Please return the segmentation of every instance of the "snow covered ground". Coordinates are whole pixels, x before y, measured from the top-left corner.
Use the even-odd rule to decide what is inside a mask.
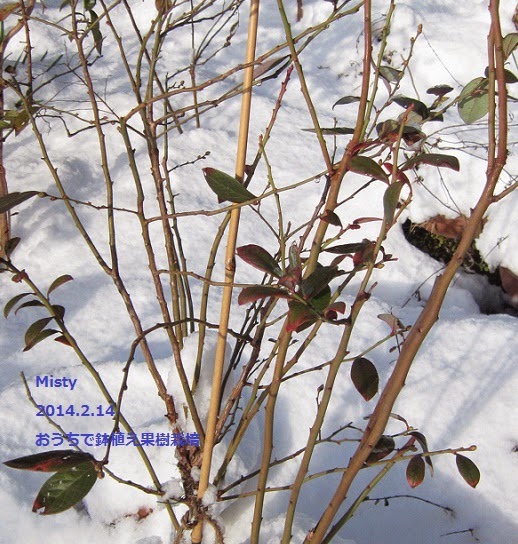
[[[502,312],[485,315],[479,308],[500,295],[482,279],[464,275],[451,287],[438,321],[419,354],[394,411],[426,435],[431,451],[477,444],[476,452],[466,453],[481,469],[481,483],[473,490],[459,477],[452,454],[434,458],[435,475],[411,491],[400,463],[372,493],[370,501],[364,503],[334,541],[361,544],[518,544],[518,427],[516,419],[516,392],[518,388],[518,322],[515,316]],[[34,199],[19,207],[13,221],[13,234],[23,239],[12,260],[45,290],[58,275],[69,274],[75,279],[54,292],[54,300],[67,308],[67,324],[115,396],[134,333],[117,292],[86,249],[61,202]],[[171,542],[170,518],[155,498],[106,478],[98,482],[85,500],[87,510],[72,510],[50,517],[31,513],[33,500],[47,476],[2,467],[0,471],[0,544],[68,543],[163,544]],[[106,407],[94,381],[68,347],[48,340],[23,353],[24,331],[43,312],[28,308],[2,322],[0,340],[3,365],[0,380],[0,461],[51,449],[36,446],[37,434],[55,432],[29,402],[19,373],[23,371],[37,404]],[[388,47],[397,66],[419,24],[424,25],[411,62],[412,84],[406,77],[401,93],[427,101],[426,89],[436,84],[450,84],[456,92],[484,71],[489,17],[485,0],[464,2],[422,0],[397,4]],[[399,225],[392,229],[384,247],[398,259],[374,275],[379,284],[363,311],[349,348],[353,355],[387,334],[387,326],[375,316],[391,312],[407,326],[415,321],[442,265],[407,243]],[[353,126],[354,106],[331,107],[340,96],[359,94],[361,20],[359,14],[340,20],[306,49],[301,58],[322,126],[332,126],[336,115],[339,126]],[[210,158],[174,172],[177,210],[217,208],[216,200],[202,178],[202,166],[233,172],[240,98],[222,104],[204,116],[199,130],[192,124],[173,139],[175,163],[192,160],[210,150]],[[439,213],[453,218],[456,210],[468,214],[484,182],[486,165],[480,147],[447,152],[460,158],[460,173],[424,167],[424,183],[414,186],[414,201],[406,214],[418,223]],[[283,187],[324,169],[315,136],[301,130],[312,126],[294,74],[267,149],[275,178]],[[57,124],[47,131],[49,151],[72,197],[96,203],[100,188],[100,161],[89,132],[68,140]],[[304,446],[315,411],[315,394],[325,375],[322,370],[285,382],[278,400],[274,457],[278,458]],[[123,214],[118,217],[119,243],[124,280],[147,327],[159,321],[137,223]],[[504,265],[518,274],[518,195],[516,191],[489,210],[488,221],[477,247],[491,266]],[[164,410],[146,366],[139,361],[132,365],[123,413],[138,432],[167,433]],[[57,194],[29,129],[7,142],[6,161],[10,191],[37,190]],[[292,541],[300,543],[333,493],[339,474],[312,480],[304,489]],[[193,216],[180,220],[188,262],[194,272],[202,274],[218,217]],[[346,370],[333,397],[324,433],[349,422],[359,425],[371,409],[354,390]],[[107,96],[120,116],[132,106],[117,54],[108,40],[95,72],[105,82]],[[260,85],[254,94],[249,156],[255,155],[258,137],[267,127],[282,78]],[[253,500],[215,507],[229,544],[247,543]],[[118,206],[134,207],[132,184],[119,135],[106,128]],[[437,127],[443,149],[458,147],[460,142],[484,142],[484,122],[466,127],[453,109]],[[301,191],[283,192],[284,221],[300,222],[311,214],[324,183],[313,182]],[[358,217],[382,214],[383,183],[374,184],[338,211],[345,224]],[[133,447],[114,446],[108,467],[121,477],[148,484],[149,477]],[[252,425],[227,481],[258,467],[262,444],[260,421]],[[280,542],[287,494],[270,494],[265,506],[262,543]],[[238,245],[257,243],[275,253],[274,238],[253,212],[244,209]],[[147,450],[160,479],[175,494],[178,476],[172,447],[148,446]],[[262,6],[258,53],[282,41],[282,31],[275,5]],[[56,418],[69,433],[105,433],[111,430],[110,416]],[[233,45],[201,75],[206,79],[242,61],[245,29],[244,18]],[[346,465],[350,451],[345,445],[322,445],[310,472]],[[157,332],[151,343],[170,393],[178,390],[167,341]],[[300,368],[331,358],[338,330],[324,325],[325,341],[315,343],[304,356]],[[333,5],[321,0],[305,0],[304,18],[293,30],[317,24],[328,15]],[[79,211],[93,238],[107,253],[105,223],[92,209]],[[384,380],[395,360],[385,344],[370,354]],[[518,172],[516,122],[512,116],[510,155],[502,183]],[[199,397],[208,404],[213,336],[209,337]],[[289,484],[298,467],[291,462],[271,471],[271,486]],[[1,305],[22,290],[4,273],[0,277]],[[37,376],[75,379],[74,388],[43,388]],[[508,0],[501,2],[503,33],[515,31],[511,21],[514,5]],[[261,274],[239,261],[237,282],[260,281]],[[141,24],[153,17],[154,2],[134,2]],[[182,355],[188,366],[196,359],[196,335],[188,339]],[[351,176],[342,193],[347,196],[366,179]],[[363,470],[351,494],[356,495],[373,475]],[[373,20],[382,18],[388,3],[376,0]],[[52,41],[40,27],[41,39],[51,51],[64,43]],[[376,224],[364,224],[360,239],[376,235]],[[353,283],[341,297],[349,308],[355,292]],[[100,445],[84,448],[99,459],[106,449]],[[182,55],[190,44],[176,43],[169,53]],[[233,317],[236,327],[245,310],[239,307]],[[139,521],[137,511],[148,508],[153,512]],[[403,431],[401,423],[391,422],[389,432]],[[337,144],[340,153],[349,138],[341,135]],[[224,260],[220,257],[216,277],[221,279]],[[217,322],[217,299],[209,317]],[[222,447],[216,450],[215,465],[222,456]],[[393,104],[394,116],[402,110]]]

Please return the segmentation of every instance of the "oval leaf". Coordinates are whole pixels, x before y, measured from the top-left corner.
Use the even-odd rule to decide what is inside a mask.
[[[415,431],[408,433],[412,436],[418,441],[422,448],[424,453],[428,453],[429,451],[426,438],[423,434],[417,431]],[[433,464],[431,457],[427,455],[424,458],[429,467],[431,476],[433,476],[434,472]]]
[[[33,347],[45,338],[50,335],[44,329],[49,322],[54,318],[49,317],[47,318],[39,319],[30,326],[27,330],[25,334],[25,346],[24,351],[27,351]],[[54,333],[58,331],[51,331]]]
[[[421,454],[412,457],[409,462],[407,466],[406,473],[406,477],[409,484],[412,489],[418,486],[423,482],[425,475],[425,463]]]
[[[488,113],[489,107],[489,103],[487,87],[487,79],[483,77],[477,77],[466,85],[459,96],[458,111],[461,118],[466,124],[470,124],[482,118]]]
[[[381,167],[381,166],[372,159],[368,157],[359,155],[352,158],[350,162],[349,169],[353,172],[360,174],[369,176],[386,181],[388,181],[388,176]]]
[[[14,314],[16,315],[20,309],[27,307],[44,307],[43,303],[38,300],[32,300],[26,302],[22,304],[15,310]]]
[[[241,203],[258,198],[249,191],[233,177],[221,171],[211,168],[204,168],[203,173],[208,184],[211,189],[218,197],[219,202],[229,201],[233,203]]]
[[[52,283],[47,292],[47,297],[56,289],[65,283],[70,281],[74,279],[71,275],[65,274],[55,279]]]
[[[14,237],[10,239],[9,239],[5,245],[5,253],[7,257],[9,257],[17,247],[21,240],[19,237]]]
[[[384,217],[383,221],[386,229],[391,226],[393,222],[396,209],[399,201],[399,197],[403,186],[402,182],[397,181],[397,182],[391,184],[386,190],[383,199],[384,213]]]
[[[395,447],[395,443],[394,439],[390,436],[386,435],[382,435],[376,444],[371,451],[366,461],[366,464],[370,464],[378,461],[384,458],[394,451]]]
[[[360,98],[355,96],[345,96],[336,101],[335,103],[332,107],[333,110],[337,105],[345,105],[356,102],[360,101]]]
[[[504,59],[507,59],[518,45],[518,33],[510,33],[503,38],[502,46],[504,55]]]
[[[380,66],[379,71],[380,76],[389,82],[394,82],[394,83],[398,82],[401,77],[403,72],[394,68],[384,65],[386,66]]]
[[[348,254],[352,254],[358,251],[363,249],[365,246],[370,244],[370,241],[362,241],[362,242],[343,244],[330,247],[323,250],[330,253],[343,255]]]
[[[0,213],[3,213],[7,211],[29,199],[38,194],[38,191],[27,191],[23,192],[13,192],[1,197],[0,198]]]
[[[4,309],[4,317],[7,318],[10,313],[17,303],[25,297],[31,294],[32,293],[24,293],[17,295],[11,299],[5,304]]]
[[[316,321],[317,317],[313,311],[306,305],[294,300],[289,302],[289,308],[286,325],[286,332],[299,332],[307,327]]]
[[[324,290],[334,278],[344,273],[335,267],[327,266],[318,266],[316,270],[305,279],[303,281],[301,287],[301,292],[305,299],[308,300],[312,299]]]
[[[480,472],[478,468],[473,461],[466,457],[460,454],[456,454],[456,464],[459,472],[463,478],[471,487],[475,488],[480,480]]]
[[[426,90],[427,94],[430,94],[441,97],[450,92],[454,90],[453,89],[452,87],[448,85],[437,85]]]
[[[371,400],[378,392],[379,382],[379,377],[376,369],[373,363],[367,359],[360,357],[353,361],[351,368],[351,379],[356,389],[363,397],[367,401]]]
[[[422,102],[418,100],[403,96],[399,96],[392,99],[395,103],[404,108],[407,109],[411,106],[413,106],[413,111],[419,115],[423,119],[429,118],[429,111],[426,105]]]
[[[320,128],[321,133],[324,135],[345,135],[354,134],[354,129],[346,127],[333,127],[329,128]],[[313,128],[306,129],[301,129],[307,132],[316,133],[316,130]]]
[[[262,286],[258,285],[243,288],[238,297],[238,304],[242,305],[262,299],[271,297],[282,298],[292,298],[292,295],[285,291],[277,287],[271,286]]]
[[[243,246],[239,247],[236,251],[239,257],[256,268],[262,271],[270,274],[276,277],[280,277],[283,274],[277,262],[267,251],[260,246],[253,244]]]
[[[48,515],[62,512],[73,506],[84,498],[92,488],[97,479],[97,472],[94,463],[90,462],[84,462],[74,467],[69,470],[57,473],[47,480],[40,490],[33,504],[33,512],[37,512],[41,515]]]
[[[22,457],[4,462],[6,466],[17,469],[46,472],[55,472],[69,469],[79,464],[89,461],[94,461],[93,456],[89,453],[72,450],[55,450],[53,451],[45,452]]]
[[[452,169],[456,171],[460,171],[460,164],[457,158],[454,156],[442,154],[428,153],[430,154],[420,154],[410,159],[402,166],[401,170],[408,170],[418,164],[426,164],[438,167],[444,167]]]

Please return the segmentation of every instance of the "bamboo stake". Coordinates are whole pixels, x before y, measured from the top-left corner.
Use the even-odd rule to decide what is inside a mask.
[[[231,213],[225,260],[225,285],[223,293],[220,316],[218,340],[215,357],[211,398],[206,429],[200,478],[197,498],[201,499],[208,486],[221,396],[221,386],[223,374],[226,343],[232,298],[233,285],[235,273],[235,253],[240,214],[240,208],[236,207]],[[242,182],[244,177],[251,106],[253,74],[253,63],[255,59],[259,8],[259,0],[251,0],[250,7],[247,45],[245,62],[248,66],[244,71],[243,89],[236,163],[236,179]],[[203,522],[201,519],[192,531],[191,542],[197,544],[202,543],[203,531]]]

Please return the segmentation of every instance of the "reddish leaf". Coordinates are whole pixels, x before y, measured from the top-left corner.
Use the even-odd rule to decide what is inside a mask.
[[[65,470],[87,461],[94,461],[93,456],[89,453],[72,450],[55,450],[22,457],[4,462],[6,466],[17,469],[46,472],[55,472]]]
[[[299,332],[316,321],[317,317],[313,311],[306,305],[297,301],[293,300],[289,302],[289,308],[286,326],[286,332]]]
[[[378,391],[379,381],[379,377],[376,369],[373,363],[367,359],[360,357],[353,361],[351,369],[351,378],[354,385],[357,390],[367,402],[375,396]]]
[[[429,451],[426,438],[423,434],[417,431],[415,431],[408,433],[412,436],[418,441],[422,448],[424,453],[428,453]],[[431,457],[427,455],[424,458],[425,461],[429,466],[431,477],[434,473],[433,463]]]
[[[409,484],[412,489],[418,486],[423,482],[425,475],[425,463],[421,454],[412,457],[409,462],[407,466],[406,473],[406,477]]]
[[[378,461],[384,458],[394,451],[395,447],[395,443],[394,439],[390,436],[386,435],[382,435],[376,444],[371,451],[366,461],[366,464],[370,464]]]
[[[365,239],[362,248],[353,255],[353,263],[355,267],[368,262],[372,261],[375,247],[376,243]]]
[[[322,220],[334,226],[342,227],[342,224],[340,219],[338,215],[330,210],[326,210],[322,217]]]
[[[262,299],[271,297],[284,298],[292,298],[291,294],[277,287],[271,286],[261,286],[257,285],[243,288],[238,297],[238,304],[242,305]]]
[[[460,454],[456,454],[456,464],[459,472],[463,478],[471,487],[475,488],[478,484],[480,480],[480,472],[478,468],[473,461],[466,457]]]
[[[283,274],[277,262],[267,251],[260,246],[253,244],[238,247],[236,251],[239,257],[251,265],[260,270],[276,277],[279,277]]]
[[[405,328],[402,322],[395,316],[392,314],[384,313],[377,316],[377,317],[388,324],[391,329],[392,336],[394,335],[400,330]]]
[[[453,88],[448,85],[437,85],[433,87],[432,87],[427,90],[427,94],[431,94],[437,96],[444,96],[444,95],[449,93],[449,92],[453,91]]]
[[[64,335],[57,336],[59,337],[54,338],[54,341],[58,342],[67,346],[71,346],[70,342],[68,340]]]
[[[343,314],[345,313],[346,307],[345,303],[343,302],[335,302],[327,307],[324,311],[324,316],[328,319],[334,320],[337,319],[337,315],[338,313]]]

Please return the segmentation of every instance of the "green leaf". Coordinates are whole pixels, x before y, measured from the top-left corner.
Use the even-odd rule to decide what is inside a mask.
[[[408,170],[418,164],[426,164],[438,167],[444,167],[452,169],[456,171],[460,171],[460,164],[457,158],[449,155],[432,153],[424,153],[415,156],[407,161],[401,168],[401,170]]]
[[[205,168],[202,170],[208,184],[211,189],[218,197],[218,202],[229,201],[233,203],[242,203],[251,200],[257,199],[258,198],[249,191],[233,177],[221,171],[211,168]]]
[[[312,307],[317,311],[321,313],[329,306],[331,297],[331,290],[329,286],[326,286],[320,293],[309,301]]]
[[[429,118],[429,111],[426,105],[421,101],[404,96],[399,96],[392,99],[395,103],[404,108],[407,109],[411,106],[413,106],[413,111],[419,115],[423,119]]]
[[[384,213],[384,217],[383,221],[386,229],[390,227],[393,222],[396,209],[399,201],[399,197],[403,186],[402,182],[397,181],[397,182],[391,184],[386,190],[383,199]]]
[[[87,461],[94,461],[93,456],[89,453],[72,450],[55,450],[36,454],[22,457],[7,461],[2,463],[9,467],[22,470],[26,470],[46,472],[56,472],[70,469],[71,468]]]
[[[367,402],[375,396],[378,391],[379,383],[379,378],[378,373],[373,363],[367,359],[362,357],[354,359],[351,369],[351,379],[356,389],[363,397]]]
[[[325,252],[336,254],[344,255],[348,254],[352,254],[358,251],[371,244],[371,242],[367,240],[361,242],[344,244],[334,246],[324,249]]]
[[[346,127],[330,127],[326,128],[320,128],[322,135],[345,135],[354,134],[354,129]],[[308,132],[315,133],[317,131],[313,128],[310,128],[301,130]]]
[[[33,504],[33,512],[37,512],[41,515],[48,515],[62,512],[73,506],[84,498],[92,488],[97,479],[97,472],[94,463],[90,462],[84,462],[74,467],[67,471],[58,472],[46,481],[40,490]]]
[[[71,275],[65,274],[55,279],[50,286],[47,292],[47,297],[56,289],[65,283],[70,281],[74,279]]]
[[[47,337],[58,332],[54,330],[50,329],[44,330],[46,326],[53,319],[51,316],[46,318],[40,319],[30,325],[25,334],[25,347],[23,351],[27,351],[33,347]]]
[[[401,70],[398,70],[389,66],[384,65],[379,67],[379,73],[381,77],[389,82],[393,82],[395,83],[399,81],[403,73]]]
[[[418,486],[423,482],[425,475],[425,463],[423,459],[422,455],[419,454],[412,457],[409,462],[407,466],[406,473],[406,477],[409,484],[412,489]]]
[[[386,435],[382,435],[376,444],[371,451],[366,461],[366,464],[374,463],[384,458],[394,451],[395,447],[395,443],[394,439],[390,436]]]
[[[277,262],[267,251],[260,246],[254,244],[250,244],[237,248],[236,252],[239,257],[249,264],[260,270],[279,278],[282,274],[282,271]]]
[[[243,288],[238,297],[238,304],[242,305],[262,299],[271,297],[292,299],[292,295],[286,291],[277,287],[271,286],[262,286],[258,285]]]
[[[44,307],[43,303],[38,300],[34,300],[28,301],[22,304],[14,311],[15,316],[18,312],[20,310],[23,308],[30,307]]]
[[[298,248],[297,244],[293,243],[290,247],[289,252],[289,263],[290,269],[294,269],[296,270],[301,269],[302,265],[301,266],[300,252]]]
[[[487,79],[483,77],[477,77],[466,85],[459,96],[458,111],[461,118],[466,124],[470,124],[482,118],[488,113],[489,105],[487,86]]]
[[[4,317],[7,318],[10,313],[17,303],[25,297],[31,294],[31,293],[26,292],[28,293],[24,293],[17,295],[11,299],[5,304],[4,309]]]
[[[355,96],[345,96],[336,101],[335,103],[332,107],[333,110],[337,105],[345,105],[356,102],[360,101],[360,98]]]
[[[92,26],[91,27],[92,36],[94,40],[94,45],[99,55],[103,54],[102,53],[102,43],[103,39],[99,23],[99,19],[97,15],[94,10],[89,10],[89,12],[91,19]]]
[[[456,463],[459,473],[468,484],[469,485],[474,488],[476,487],[480,480],[480,472],[478,468],[473,461],[466,457],[460,454],[456,454]]]
[[[517,47],[518,45],[518,33],[510,33],[503,38],[503,48],[504,60],[508,58]]]
[[[38,191],[27,191],[23,192],[13,192],[1,197],[0,198],[0,213],[3,213],[22,203],[32,197],[38,195]]]
[[[511,84],[518,82],[518,78],[510,71],[506,69],[504,69],[504,79],[506,83]],[[489,67],[486,67],[484,73],[485,77],[488,78],[489,74]]]
[[[18,237],[13,237],[6,242],[5,247],[5,253],[7,257],[11,257],[10,256],[16,248],[20,242],[22,240]]]
[[[377,163],[372,159],[368,157],[359,155],[352,158],[349,165],[349,169],[353,172],[364,175],[367,175],[381,180],[388,181],[388,176],[378,163]]]
[[[303,281],[301,287],[301,292],[304,298],[307,300],[313,299],[315,297],[328,286],[332,279],[344,273],[335,267],[325,266],[318,266],[316,270],[305,279]]]

